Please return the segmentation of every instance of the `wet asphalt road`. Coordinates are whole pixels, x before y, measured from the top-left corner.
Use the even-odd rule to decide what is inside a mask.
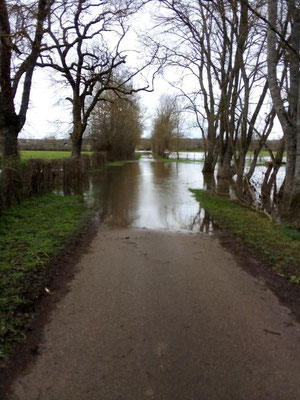
[[[199,233],[175,233],[142,229],[113,229],[103,228],[82,257],[68,293],[58,304],[45,328],[42,342],[34,362],[15,381],[10,399],[27,400],[211,400],[269,400],[296,400],[300,398],[300,330],[287,309],[280,305],[277,299],[258,278],[251,277],[239,266],[233,256],[221,247],[217,238]]]

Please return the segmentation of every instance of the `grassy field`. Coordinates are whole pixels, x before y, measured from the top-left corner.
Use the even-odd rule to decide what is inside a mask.
[[[209,212],[219,226],[234,234],[240,242],[250,248],[256,257],[269,265],[273,271],[288,278],[293,283],[300,283],[300,232],[292,229],[286,226],[273,223],[269,218],[255,211],[241,205],[224,197],[202,190],[191,190],[202,207]]]
[[[22,151],[20,152],[22,160],[35,159],[53,160],[56,159],[67,158],[71,156],[71,152],[69,151]],[[108,167],[109,166],[120,166],[124,165],[127,161],[117,161],[113,162],[110,162],[106,163]],[[136,153],[135,156],[135,160],[138,160],[137,161],[141,158],[142,154],[140,153]],[[83,151],[82,154],[91,155],[92,155],[92,151]]]
[[[77,196],[64,197],[53,194],[49,194],[40,197],[36,197],[25,201],[18,205],[12,207],[1,215],[0,222],[0,357],[4,357],[10,349],[11,344],[22,336],[22,330],[33,311],[34,303],[47,282],[50,267],[55,257],[63,250],[65,246],[83,227],[87,220],[86,207],[81,197]]]
[[[64,158],[71,157],[71,151],[48,151],[20,151],[21,159],[25,160],[30,159],[37,158],[49,160]],[[155,154],[152,155],[156,160],[164,162],[200,162],[199,160],[183,159],[165,159]],[[260,151],[260,157],[269,157],[269,152],[267,151]],[[196,151],[181,151],[187,153],[203,153],[203,151],[198,150]],[[136,153],[136,159],[138,159],[143,155],[140,153]],[[81,153],[84,154],[91,155],[92,152],[85,151]],[[250,156],[253,156],[253,152],[249,151],[247,154]]]
[[[21,151],[20,154],[21,154],[21,158],[22,160],[33,159],[38,159],[51,160],[65,158],[72,156],[70,151]],[[82,152],[82,154],[87,154],[91,156],[92,152]]]
[[[269,157],[270,155],[269,151],[262,151],[259,153],[259,157]],[[254,154],[254,152],[252,151],[248,151],[247,154],[249,156],[253,156]],[[275,151],[273,151],[273,153],[275,156],[277,152]],[[286,157],[286,152],[284,152],[283,156]]]

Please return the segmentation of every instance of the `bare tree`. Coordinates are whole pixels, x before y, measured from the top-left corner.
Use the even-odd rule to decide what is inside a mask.
[[[18,150],[17,141],[18,135],[25,123],[29,103],[33,73],[40,52],[44,30],[44,23],[50,11],[51,4],[51,0],[25,1],[10,1],[0,0],[0,147],[3,158],[18,156]],[[17,96],[21,98],[18,106]]]
[[[129,28],[126,20],[139,9],[140,2],[129,0],[80,0],[75,3],[71,0],[66,0],[58,3],[49,19],[49,27],[45,52],[41,57],[41,66],[50,67],[57,71],[61,74],[70,94],[67,98],[71,105],[72,111],[72,129],[71,133],[72,147],[72,156],[79,157],[81,152],[82,139],[92,112],[98,102],[102,100],[105,91],[113,91],[121,96],[142,90],[151,90],[148,82],[137,88],[127,84],[149,65],[151,61],[145,62],[143,66],[130,70],[128,66],[121,79],[115,80],[113,78],[117,71],[122,71],[122,67],[126,62],[126,54],[121,49],[122,42]]]
[[[105,100],[97,104],[92,113],[90,128],[90,136],[92,140],[94,149],[98,151],[106,151],[108,160],[123,160],[132,159],[134,156],[135,149],[139,142],[142,130],[141,115],[137,95],[133,94],[121,97],[116,92],[112,90],[105,92]]]
[[[300,222],[300,124],[300,75],[299,70],[300,52],[300,6],[298,1],[292,0],[284,4],[280,3],[276,0],[268,0],[268,80],[274,106],[285,136],[287,156],[287,160],[286,175],[283,188],[283,197],[281,211],[282,216],[292,210],[297,212],[299,226]],[[284,70],[283,65],[289,70],[285,81],[285,90],[282,90],[280,75],[282,76]],[[288,24],[288,29],[281,29]],[[281,18],[279,18],[279,7],[281,8],[280,12]]]
[[[181,91],[188,101],[190,109],[194,111],[198,125],[204,138],[205,152],[205,159],[203,172],[213,172],[218,159],[218,177],[223,178],[230,178],[236,173],[242,178],[244,172],[246,155],[267,94],[266,73],[266,59],[264,50],[266,46],[265,35],[260,33],[259,18],[253,14],[249,15],[247,6],[240,1],[187,1],[183,0],[173,1],[165,0],[163,4],[168,13],[157,18],[165,38],[161,45],[169,55],[169,65],[182,70],[194,79],[195,84],[193,92],[189,92],[186,88],[183,80]],[[256,102],[251,101],[254,95],[260,99]]]
[[[176,68],[176,74],[178,77],[178,69],[184,70],[189,74],[194,77],[196,86],[193,92],[189,93],[184,87],[184,82],[183,80],[181,93],[185,96],[189,103],[189,107],[195,114],[197,123],[202,133],[204,140],[205,153],[204,172],[213,172],[216,161],[215,158],[215,151],[218,122],[217,108],[218,108],[214,94],[215,78],[214,67],[210,45],[212,38],[212,25],[208,22],[203,28],[202,21],[205,25],[208,15],[200,2],[188,2],[180,0],[175,2],[169,1],[164,1],[163,6],[168,11],[172,11],[158,17],[159,27],[162,27],[158,39],[161,45],[168,57],[168,65]],[[201,97],[201,105],[199,106],[199,97]],[[203,119],[206,121],[204,129]]]
[[[153,123],[152,138],[152,144],[153,152],[161,157],[165,157],[165,150],[170,148],[175,139],[180,136],[178,132],[179,127],[180,111],[179,113],[177,102],[175,97],[165,95],[161,97],[159,107],[157,108]]]

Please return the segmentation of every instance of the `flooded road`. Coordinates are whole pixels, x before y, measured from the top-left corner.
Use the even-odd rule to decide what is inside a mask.
[[[202,208],[188,189],[211,189],[236,199],[235,194],[228,181],[218,181],[212,176],[203,177],[202,170],[203,166],[201,162],[190,163],[178,162],[165,163],[156,161],[150,156],[143,156],[139,162],[131,162],[119,167],[111,167],[90,176],[88,185],[84,191],[87,202],[99,212],[100,223],[113,227],[126,227],[156,229],[185,232],[190,231],[211,233],[218,228],[214,223],[210,215]],[[265,167],[258,167],[253,178],[255,182],[262,182],[264,174]],[[278,183],[282,180],[284,168],[282,168]]]
[[[156,163],[146,159],[136,163],[130,163],[121,168],[115,167],[93,175],[85,189],[85,199],[99,212],[100,226],[96,236],[75,266],[76,272],[67,293],[57,298],[55,292],[51,294],[56,305],[43,329],[42,339],[31,356],[31,361],[13,383],[11,392],[4,400],[257,400],[298,400],[300,396],[300,350],[299,345],[300,327],[288,310],[280,304],[277,298],[259,278],[251,276],[240,266],[245,260],[239,259],[223,248],[216,235],[199,232],[212,225],[204,214],[199,213],[199,206],[187,189],[203,187],[200,164]]]
[[[90,182],[90,189],[86,196],[90,204],[98,209],[101,222],[111,227],[126,227],[156,229],[175,231],[212,231],[213,225],[204,211],[199,208],[199,204],[194,198],[189,189],[203,188],[203,176],[201,172],[202,164],[176,163],[163,163],[155,162],[152,157],[143,157],[139,162],[133,162],[120,167],[111,167],[100,173],[92,176]]]

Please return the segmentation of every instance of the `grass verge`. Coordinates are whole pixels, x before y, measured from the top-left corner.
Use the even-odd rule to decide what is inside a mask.
[[[135,159],[136,161],[140,160],[141,156],[142,158],[142,153],[136,152],[135,153]]]
[[[246,244],[252,251],[256,257],[269,265],[273,271],[280,275],[287,277],[292,283],[300,284],[300,234],[296,231],[280,224],[276,224],[265,216],[240,204],[225,197],[202,190],[191,190],[204,209],[208,211],[221,228],[223,228],[235,235],[242,244]]]
[[[12,207],[1,215],[0,222],[0,357],[6,356],[13,342],[21,338],[26,323],[34,311],[34,305],[41,292],[45,290],[44,286],[49,279],[51,263],[54,259],[76,235],[82,229],[88,215],[84,212],[86,208],[80,196],[63,197],[53,194],[48,194],[43,196],[32,198]]]
[[[21,158],[22,160],[35,159],[53,160],[56,159],[67,158],[71,156],[71,152],[69,151],[48,151],[44,150],[46,151],[22,151],[20,152]],[[82,152],[82,154],[92,155],[92,152]]]

